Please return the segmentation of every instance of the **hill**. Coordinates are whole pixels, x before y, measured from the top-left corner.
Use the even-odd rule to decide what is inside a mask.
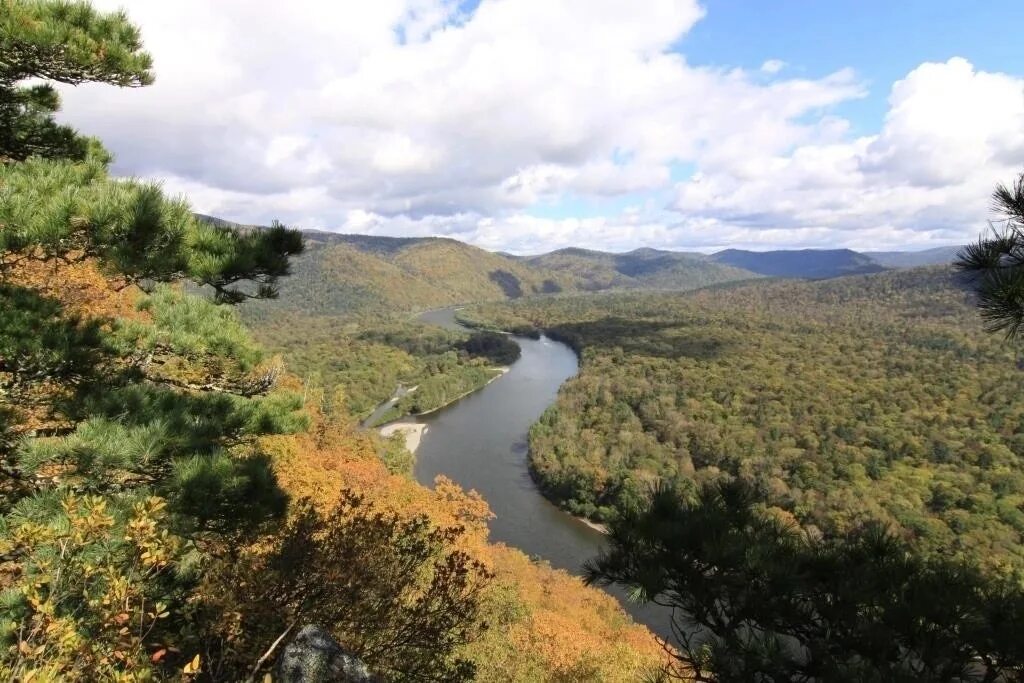
[[[474,301],[499,300],[572,289],[571,278],[533,267],[525,262],[447,238],[395,238],[306,231],[307,253],[294,261],[293,274],[282,289],[280,301],[268,305],[267,309],[285,309],[323,315],[346,315],[373,310],[404,312]]]
[[[568,277],[575,288],[584,291],[597,291],[614,288],[688,290],[715,284],[758,277],[753,272],[709,261],[705,255],[645,248],[623,253],[614,253],[575,248],[567,248],[544,254],[525,258],[528,264]]]
[[[350,315],[373,311],[405,312],[458,304],[516,299],[535,295],[613,290],[689,290],[764,277],[819,279],[878,272],[886,269],[950,263],[958,247],[945,247],[919,252],[879,252],[861,253],[847,249],[753,251],[729,249],[710,255],[648,248],[619,253],[571,247],[529,257],[493,252],[454,239],[439,237],[392,237],[304,230],[308,252],[296,260],[279,303],[266,305],[271,310],[299,311],[317,315]],[[245,230],[255,228],[204,215],[196,216],[215,225]]]
[[[797,250],[781,250],[761,252],[733,249],[728,249],[714,254],[709,258],[714,262],[748,270],[766,276],[811,279],[825,279],[848,275],[873,273],[885,270],[884,266],[865,255],[848,249],[824,250],[811,249]]]
[[[530,433],[531,468],[547,493],[573,512],[607,520],[642,497],[653,481],[674,481],[685,487],[737,476],[749,483],[786,519],[790,515],[812,533],[840,534],[874,520],[908,539],[924,552],[978,559],[990,567],[1023,567],[1024,439],[1020,434],[1022,380],[1013,349],[983,331],[969,294],[959,288],[949,268],[929,267],[810,282],[774,280],[680,294],[637,292],[532,300],[470,307],[464,314],[495,327],[532,324],[573,345],[583,358],[579,375],[564,385],[555,404]]]
[[[934,248],[920,251],[861,252],[884,267],[891,268],[908,268],[933,265],[945,265],[953,262],[962,247],[954,245]]]
[[[310,231],[304,231],[308,252],[295,260],[292,274],[281,289],[281,300],[256,304],[259,316],[282,310],[320,315],[352,315],[372,311],[404,312],[471,302],[508,300],[537,295],[613,289],[662,289],[685,290],[758,277],[755,273],[710,261],[702,255],[643,248],[622,254],[571,248],[537,256],[521,257],[488,251],[450,238],[403,238]],[[212,219],[217,225],[235,225],[218,219]]]

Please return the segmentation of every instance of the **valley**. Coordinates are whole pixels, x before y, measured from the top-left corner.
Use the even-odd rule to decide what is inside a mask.
[[[864,8],[857,3],[652,3],[512,0],[364,3],[94,3],[90,0],[0,0],[0,681],[404,683],[861,682],[1024,683],[1024,145],[1024,87],[1009,25],[1017,5],[1005,2]]]

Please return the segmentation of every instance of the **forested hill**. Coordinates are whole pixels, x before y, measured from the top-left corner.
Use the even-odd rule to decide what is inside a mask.
[[[919,251],[893,251],[863,252],[864,255],[869,257],[879,264],[888,268],[900,268],[950,264],[954,262],[962,246],[945,246]]]
[[[449,238],[400,238],[304,231],[308,251],[297,259],[278,302],[262,302],[257,307],[259,318],[283,311],[332,316],[384,311],[399,312],[473,302],[506,300],[545,294],[603,290],[612,288],[689,290],[710,285],[755,278],[755,273],[709,261],[700,255],[645,249],[623,254],[615,254],[572,249],[535,257],[519,257],[492,252]]]
[[[757,252],[734,249],[728,249],[710,256],[714,262],[745,269],[765,276],[816,279],[825,279],[847,275],[874,273],[882,271],[885,267],[863,254],[847,249],[825,250],[785,250],[762,252]]]
[[[348,315],[365,312],[401,312],[457,304],[515,299],[545,294],[641,289],[686,291],[718,284],[768,277],[822,279],[923,265],[950,263],[958,247],[944,247],[919,252],[901,251],[862,253],[846,249],[759,252],[729,249],[711,255],[649,248],[617,253],[571,247],[529,257],[493,252],[454,239],[439,237],[392,237],[304,230],[308,252],[297,260],[280,302],[268,304],[264,308],[321,315]],[[215,217],[197,214],[199,218],[223,228],[259,229]]]
[[[748,270],[714,262],[701,254],[644,248],[624,253],[613,253],[575,248],[567,248],[545,254],[523,258],[525,262],[533,266],[569,276],[577,289],[588,291],[596,291],[614,288],[661,289],[687,290],[727,282],[754,278],[759,276]]]
[[[308,253],[298,260],[282,302],[271,307],[316,314],[338,315],[385,310],[396,312],[472,302],[505,300],[544,294],[636,289],[687,291],[718,284],[768,277],[819,279],[878,272],[888,269],[951,263],[959,247],[943,247],[922,251],[858,252],[847,249],[774,250],[761,252],[727,249],[710,255],[650,248],[618,253],[572,247],[532,256],[493,252],[446,237],[392,237],[304,230]],[[198,213],[197,217],[218,226],[244,230],[260,228]]]
[[[785,512],[816,533],[837,534],[876,519],[926,552],[954,554],[993,566],[1024,567],[1024,438],[1020,434],[1022,375],[1015,370],[1015,349],[983,331],[969,294],[959,288],[946,267],[931,267],[812,282],[774,281],[687,293],[631,293],[515,302],[467,309],[465,315],[492,326],[536,325],[577,347],[583,358],[580,374],[564,386],[555,405],[530,434],[531,467],[548,494],[576,513],[614,520],[617,510],[635,504],[654,480],[676,481],[686,486],[736,477],[751,483],[766,504]]]

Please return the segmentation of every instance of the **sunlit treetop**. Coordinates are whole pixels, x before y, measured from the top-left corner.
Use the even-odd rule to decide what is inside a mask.
[[[76,85],[87,82],[100,82],[126,87],[146,86],[153,82],[151,56],[143,51],[140,32],[128,19],[124,12],[103,13],[82,2],[43,2],[32,0],[2,0],[3,11],[0,15],[0,81],[8,85],[27,78],[38,78]]]

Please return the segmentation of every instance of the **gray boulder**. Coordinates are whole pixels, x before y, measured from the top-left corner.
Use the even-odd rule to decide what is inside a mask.
[[[357,658],[345,652],[329,633],[316,626],[306,625],[285,648],[277,660],[274,680],[284,683],[375,683],[380,680],[371,674],[367,667]]]

